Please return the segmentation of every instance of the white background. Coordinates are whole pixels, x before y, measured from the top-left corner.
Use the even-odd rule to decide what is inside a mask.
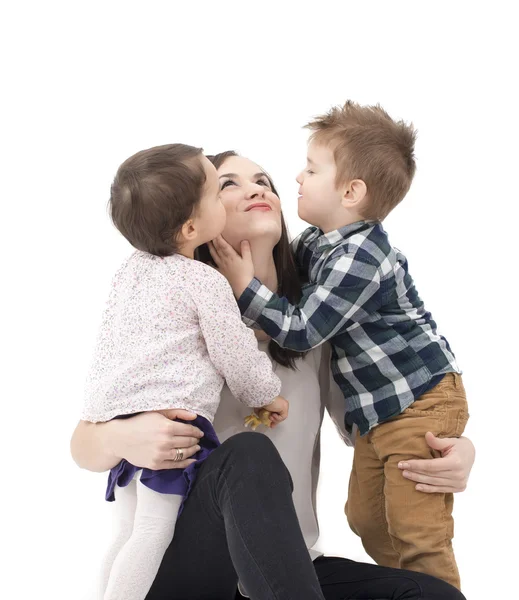
[[[300,128],[310,117],[350,98],[362,103],[381,103],[393,116],[414,122],[418,129],[418,172],[409,196],[385,222],[394,244],[407,254],[419,292],[452,345],[463,369],[471,410],[467,433],[477,445],[478,457],[467,492],[456,496],[456,551],[465,593],[470,600],[515,597],[518,529],[516,485],[517,328],[516,297],[517,180],[518,138],[517,47],[511,4],[506,2],[301,2],[17,2],[1,12],[2,87],[1,100],[2,387],[2,569],[1,598],[87,599],[87,587],[108,537],[109,508],[103,500],[105,476],[80,471],[70,459],[68,443],[79,412],[84,378],[111,276],[131,248],[111,226],[105,210],[111,180],[119,163],[137,150],[171,141],[199,145],[211,153],[233,148],[267,168],[277,184],[292,236],[305,226],[297,219],[295,175],[304,164],[306,133]],[[328,552],[365,560],[360,542],[350,533],[343,512],[352,455],[326,423],[320,496],[321,547]]]

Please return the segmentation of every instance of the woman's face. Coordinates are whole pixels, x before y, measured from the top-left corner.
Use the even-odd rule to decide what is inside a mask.
[[[272,190],[270,181],[259,166],[245,157],[228,157],[218,170],[221,189],[220,197],[226,211],[227,220],[222,235],[235,249],[239,250],[241,240],[255,241],[255,239],[270,240],[273,247],[277,244],[281,236],[281,211],[279,198]]]

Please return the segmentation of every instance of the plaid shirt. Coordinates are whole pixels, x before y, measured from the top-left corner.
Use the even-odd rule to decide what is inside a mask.
[[[406,258],[390,245],[386,233],[380,223],[361,221],[326,234],[312,226],[292,242],[300,273],[309,283],[303,286],[303,297],[296,307],[270,291],[258,279],[253,279],[238,301],[244,322],[261,328],[281,346],[298,351],[306,351],[328,340],[332,343],[331,365],[334,378],[344,394],[346,405],[345,423],[349,430],[355,422],[363,435],[376,425],[400,413],[434,385],[446,372],[460,372],[446,339],[436,333],[436,325],[420,299],[408,270]]]

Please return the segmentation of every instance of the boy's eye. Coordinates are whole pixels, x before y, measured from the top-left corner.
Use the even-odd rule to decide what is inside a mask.
[[[310,170],[311,169],[306,169],[306,172],[309,174],[314,174],[314,171]]]
[[[221,188],[220,189],[222,190],[229,186],[230,185],[236,185],[234,181],[230,180],[227,180],[221,184]]]

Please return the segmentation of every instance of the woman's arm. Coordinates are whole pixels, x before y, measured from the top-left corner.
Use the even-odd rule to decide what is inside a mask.
[[[403,476],[417,483],[416,490],[427,493],[452,493],[465,491],[470,473],[475,460],[475,448],[470,439],[465,437],[455,438],[438,438],[429,432],[426,436],[426,441],[431,448],[441,453],[441,458],[409,460],[398,465],[403,472]]]
[[[193,420],[197,416],[187,411],[174,409],[169,411],[144,413],[127,419],[116,419],[103,423],[79,422],[71,438],[71,454],[78,466],[91,471],[100,472],[109,470],[124,458],[136,466],[152,469],[184,468],[195,461],[189,458],[199,450],[198,442],[203,433],[196,427],[175,421],[173,419]],[[174,461],[177,447],[184,450],[184,461]]]
[[[433,449],[440,453],[442,457],[429,459],[416,459],[398,464],[404,477],[417,483],[416,490],[427,493],[450,493],[461,492],[465,490],[475,458],[475,451],[473,443],[467,437],[453,438],[437,438],[431,433],[427,433],[425,437],[427,444]],[[328,344],[324,344],[321,367],[320,382],[323,400],[340,436],[347,445],[353,445],[355,438],[346,431],[344,424],[344,398],[341,391],[333,379],[330,373]]]

